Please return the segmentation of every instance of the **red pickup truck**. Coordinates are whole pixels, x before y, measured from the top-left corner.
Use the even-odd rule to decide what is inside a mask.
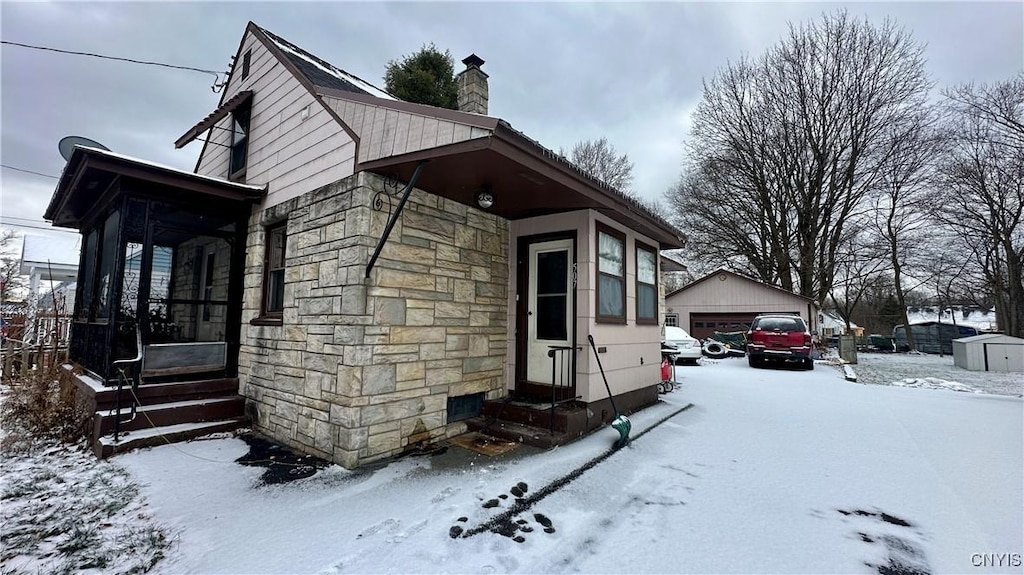
[[[775,314],[762,314],[754,319],[747,334],[747,348],[748,362],[751,367],[762,367],[767,361],[798,362],[805,368],[809,370],[814,368],[814,363],[811,357],[812,345],[811,336],[803,319],[798,315]]]

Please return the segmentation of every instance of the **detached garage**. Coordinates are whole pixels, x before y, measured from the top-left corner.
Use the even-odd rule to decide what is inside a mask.
[[[975,336],[953,340],[952,347],[955,366],[972,371],[1011,372],[1024,372],[1024,339],[1000,334],[982,334]]]
[[[813,300],[721,268],[667,295],[665,299],[666,308],[665,325],[677,325],[687,330],[691,336],[700,339],[711,337],[715,331],[734,331],[747,330],[753,318],[761,313],[792,313],[803,317],[812,333],[820,330],[820,320],[818,307]]]

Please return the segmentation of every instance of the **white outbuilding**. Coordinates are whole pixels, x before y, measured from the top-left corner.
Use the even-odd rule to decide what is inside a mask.
[[[952,340],[954,365],[972,371],[1013,372],[1024,372],[1024,339],[1000,334],[982,334],[974,336]]]

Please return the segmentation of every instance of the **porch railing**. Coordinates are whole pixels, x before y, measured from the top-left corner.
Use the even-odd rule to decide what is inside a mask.
[[[559,403],[575,399],[575,397],[559,401],[558,398],[565,395],[566,390],[572,391],[574,387],[575,357],[572,352],[583,349],[576,346],[549,346],[548,357],[552,358],[551,399],[551,405],[549,425],[549,432],[554,435],[555,406]]]

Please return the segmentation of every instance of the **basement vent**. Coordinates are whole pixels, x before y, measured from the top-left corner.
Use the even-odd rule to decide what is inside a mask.
[[[472,418],[481,414],[484,396],[483,392],[469,395],[448,398],[447,415],[447,422],[451,423]]]

